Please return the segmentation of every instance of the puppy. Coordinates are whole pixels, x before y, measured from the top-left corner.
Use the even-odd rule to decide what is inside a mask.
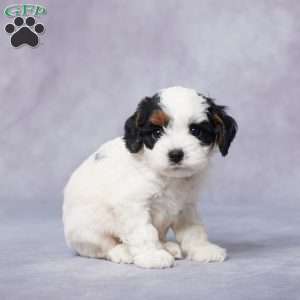
[[[117,263],[132,263],[145,268],[165,268],[173,266],[175,258],[187,257],[189,259],[201,262],[222,262],[226,255],[225,249],[209,242],[204,228],[199,219],[197,212],[198,192],[204,180],[213,149],[218,147],[222,155],[226,155],[237,130],[237,125],[234,119],[226,113],[224,106],[216,105],[213,100],[200,94],[193,90],[181,87],[163,89],[152,97],[145,97],[139,104],[136,111],[125,123],[125,134],[104,144],[84,162],[72,175],[64,191],[63,217],[65,237],[68,245],[83,257],[104,258]],[[174,231],[177,242],[166,241],[166,233],[170,228]]]

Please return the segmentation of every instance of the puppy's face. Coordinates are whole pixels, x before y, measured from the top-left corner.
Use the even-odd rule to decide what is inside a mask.
[[[237,127],[236,123],[233,118],[226,114],[224,107],[216,105],[213,100],[197,93],[196,91],[179,87],[173,87],[163,90],[152,97],[146,97],[139,104],[136,112],[126,121],[124,138],[129,151],[133,153],[140,153],[150,166],[153,169],[162,175],[173,177],[189,177],[206,167],[210,154],[216,144],[224,157],[227,153],[230,145],[236,133]]]

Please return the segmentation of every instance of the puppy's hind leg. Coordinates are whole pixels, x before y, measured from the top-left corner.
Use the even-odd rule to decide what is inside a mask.
[[[95,239],[90,236],[90,240],[78,240],[75,242],[70,243],[70,245],[79,255],[92,258],[101,258],[109,260],[116,263],[124,263],[129,264],[133,262],[133,258],[129,251],[128,247],[117,239],[110,235],[106,234],[102,234]]]
[[[76,251],[79,255],[92,258],[106,258],[109,251],[115,247],[118,243],[114,237],[106,234],[101,235],[94,238],[78,239],[73,239],[73,240],[69,242],[70,247]]]

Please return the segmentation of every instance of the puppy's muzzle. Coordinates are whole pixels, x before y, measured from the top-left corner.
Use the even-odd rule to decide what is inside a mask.
[[[176,149],[169,151],[168,155],[170,162],[177,164],[181,162],[183,160],[184,156],[184,152],[180,149]]]

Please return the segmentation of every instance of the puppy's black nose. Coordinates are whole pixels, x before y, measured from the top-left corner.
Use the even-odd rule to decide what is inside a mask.
[[[178,163],[182,160],[184,156],[184,152],[180,149],[175,149],[173,150],[168,153],[169,159],[170,161],[174,163]]]

